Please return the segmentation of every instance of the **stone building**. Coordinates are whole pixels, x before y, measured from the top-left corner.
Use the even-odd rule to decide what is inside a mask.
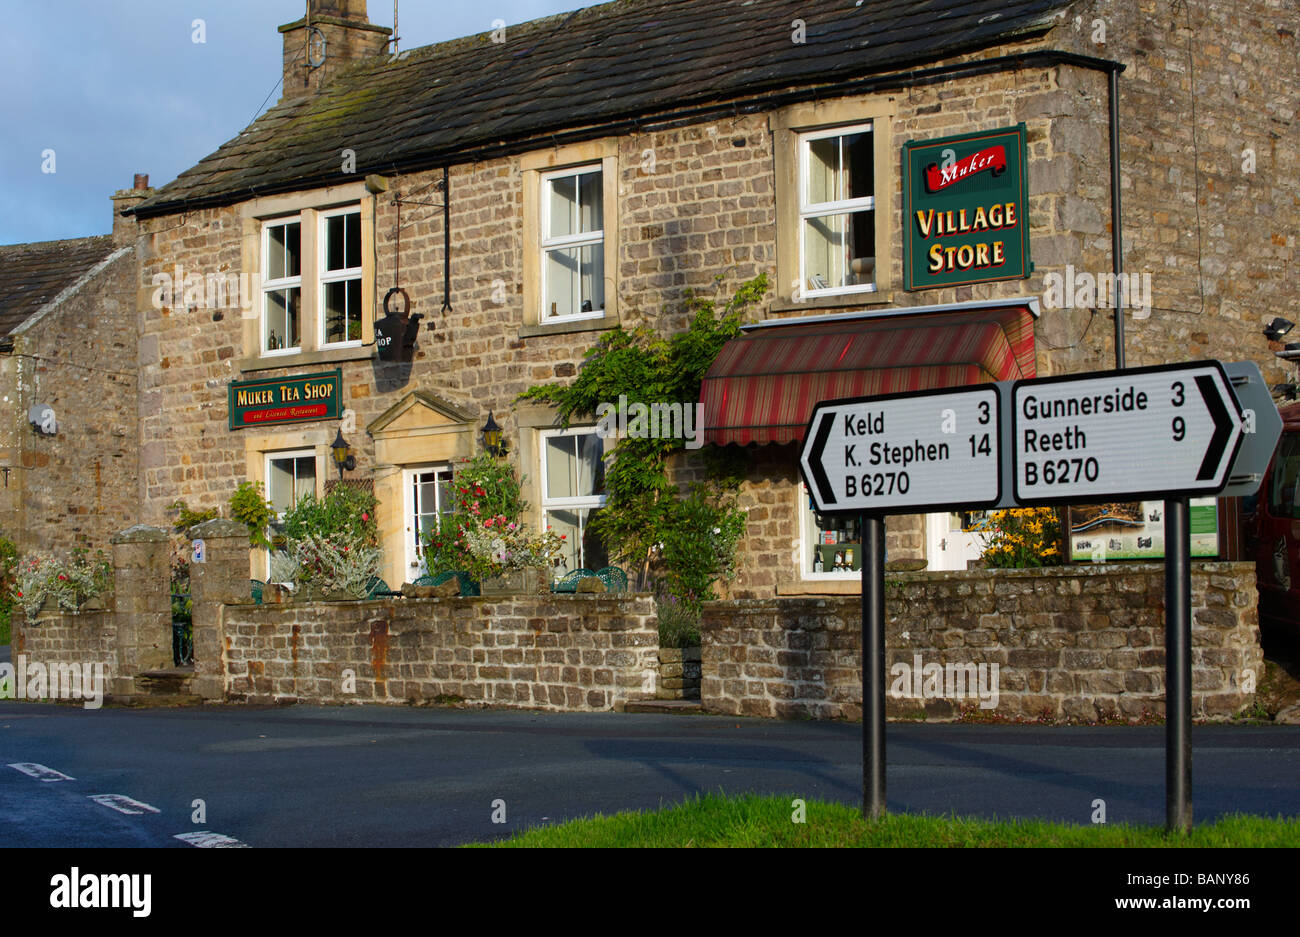
[[[279,508],[332,475],[329,445],[340,429],[378,496],[389,583],[410,579],[420,566],[415,532],[440,510],[440,485],[454,459],[473,453],[489,411],[503,426],[538,521],[572,533],[570,567],[596,565],[601,550],[582,530],[602,501],[594,427],[558,428],[552,411],[515,401],[532,384],[573,377],[586,351],[612,326],[676,330],[685,289],[729,293],[761,272],[773,282],[755,335],[803,335],[784,321],[813,317],[861,351],[846,388],[922,387],[1112,368],[1117,358],[1111,300],[1075,286],[1113,275],[1112,194],[1120,186],[1123,272],[1136,278],[1121,318],[1128,367],[1209,357],[1257,361],[1270,381],[1284,378],[1262,329],[1275,316],[1296,316],[1297,64],[1295,5],[1287,0],[1106,2],[943,0],[930,4],[709,0],[616,2],[392,55],[360,0],[335,0],[284,28],[284,98],[225,146],[127,210],[138,226],[139,522],[161,524],[171,501],[220,507],[242,479],[262,480]],[[774,385],[741,350],[704,392],[710,442],[746,444],[752,467],[741,497],[749,520],[734,597],[856,591],[856,574],[814,568],[814,544],[852,548],[852,532],[819,529],[796,471],[801,406],[817,391],[814,355],[791,386]],[[945,169],[980,135],[1000,135],[1020,190],[985,215],[982,247],[940,255],[936,272],[914,215],[907,157],[935,140],[954,140]],[[890,519],[890,557],[924,556],[937,568],[966,561],[946,554],[957,516]],[[385,360],[375,341],[384,308],[405,309],[422,316],[410,360]],[[727,388],[746,395],[751,421],[740,423]],[[1110,125],[1111,78],[1118,90],[1118,129]],[[959,156],[980,184],[993,177]]]
[[[137,331],[136,284],[139,272],[132,221],[119,213],[144,197],[148,177],[138,176],[135,188],[115,194],[112,235],[39,243],[0,246],[0,438],[0,533],[16,542],[21,551],[107,548],[110,536],[132,524],[138,513]]]

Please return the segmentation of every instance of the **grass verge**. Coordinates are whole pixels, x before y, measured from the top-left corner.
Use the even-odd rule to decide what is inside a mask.
[[[625,812],[532,829],[505,841],[473,846],[556,848],[811,847],[1066,847],[1137,848],[1162,847],[1293,847],[1300,845],[1300,820],[1237,815],[1195,828],[1189,836],[1168,835],[1162,828],[1119,825],[1074,825],[1022,820],[1003,821],[896,814],[875,823],[864,821],[854,807],[807,800],[805,822],[794,822],[792,799],[751,795],[732,797],[701,795],[680,805],[645,813]]]

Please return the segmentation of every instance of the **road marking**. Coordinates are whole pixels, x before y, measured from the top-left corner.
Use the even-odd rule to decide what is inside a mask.
[[[247,845],[236,839],[217,833],[206,831],[197,831],[183,834],[175,834],[174,838],[181,840],[193,846],[201,848],[249,848]]]
[[[121,813],[131,815],[140,815],[147,812],[152,813],[160,813],[159,809],[124,795],[116,794],[102,794],[98,795],[89,795],[89,799],[103,806],[116,810]]]
[[[45,782],[50,782],[76,779],[43,765],[35,763],[13,763],[7,765],[35,779]]]

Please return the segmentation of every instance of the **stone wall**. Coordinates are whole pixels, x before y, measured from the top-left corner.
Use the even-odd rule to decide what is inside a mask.
[[[659,681],[655,698],[663,700],[699,700],[701,679],[701,650],[697,646],[686,648],[660,648],[659,653]]]
[[[226,606],[223,614],[225,697],[253,702],[408,703],[460,700],[478,704],[564,711],[620,710],[624,701],[653,697],[658,667],[658,634],[653,602],[648,596],[552,595],[492,598],[407,599],[383,601]]]
[[[887,692],[887,713],[894,718],[954,719],[964,706],[984,715],[1031,719],[1045,715],[1090,721],[1116,714],[1130,718],[1164,712],[1164,649],[1163,565],[1144,565],[904,574],[886,580]],[[702,628],[703,704],[709,711],[770,717],[861,718],[861,597],[829,597],[731,601],[707,604]],[[1193,715],[1204,718],[1225,717],[1247,706],[1254,696],[1241,688],[1247,670],[1258,680],[1264,663],[1258,633],[1254,566],[1242,563],[1197,563],[1192,573]],[[986,708],[968,687],[965,698],[957,698],[952,683],[938,686],[942,694],[930,699],[925,684],[910,681],[918,660],[923,665],[983,664],[998,667],[996,707]]]
[[[0,492],[0,530],[24,551],[68,550],[75,546],[107,549],[112,534],[134,523],[138,512],[138,453],[135,277],[139,261],[130,250],[113,261],[69,297],[16,337],[13,353],[0,357],[0,384],[4,389],[4,418],[0,423],[0,456],[7,468]],[[36,433],[26,419],[29,406],[48,403],[56,415],[57,431],[52,437]]]
[[[29,620],[19,605],[14,608],[12,622],[12,656],[25,654],[31,661],[46,663],[103,663],[107,693],[125,697],[135,692],[134,678],[140,674],[173,666],[169,568],[170,538],[160,529],[138,526],[121,532],[112,537],[113,591],[101,599],[106,609],[93,611],[41,611]]]
[[[77,664],[104,663],[106,681],[115,676],[116,619],[112,610],[87,611],[79,613],[41,611],[28,620],[21,607],[15,607],[11,621],[12,629],[11,657],[16,660],[21,654],[36,662]]]

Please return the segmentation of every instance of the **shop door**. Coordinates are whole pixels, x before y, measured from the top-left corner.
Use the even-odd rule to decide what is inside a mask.
[[[965,570],[969,563],[979,559],[985,544],[985,536],[977,531],[963,530],[962,515],[954,512],[928,514],[926,518],[928,568],[932,570]]]

